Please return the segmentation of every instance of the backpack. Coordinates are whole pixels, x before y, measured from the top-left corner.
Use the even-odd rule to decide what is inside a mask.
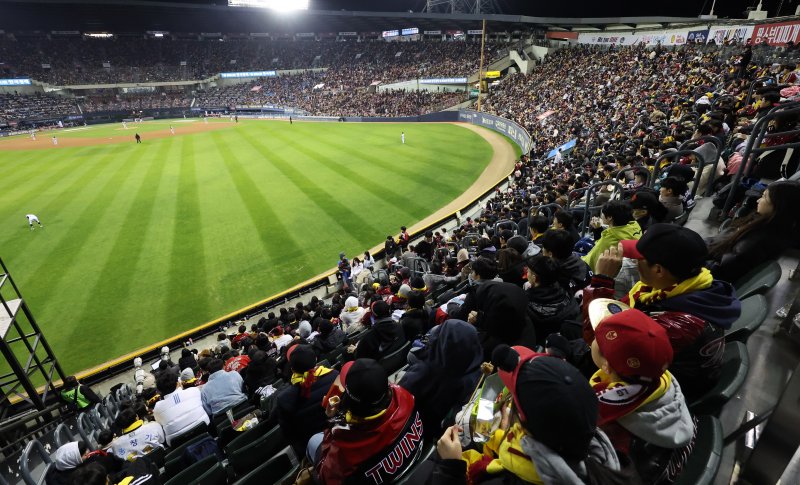
[[[216,456],[221,462],[224,458],[215,439],[210,436],[207,436],[201,440],[186,447],[183,456],[184,463],[190,465],[200,461],[209,456]]]

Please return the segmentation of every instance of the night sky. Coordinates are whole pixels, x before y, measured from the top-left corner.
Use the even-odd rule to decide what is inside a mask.
[[[536,16],[573,17],[659,16],[688,16],[695,17],[709,12],[712,0],[679,0],[650,2],[625,0],[609,1],[585,0],[575,0],[568,2],[558,2],[539,0],[497,0],[503,13]],[[426,3],[425,0],[311,0],[311,8],[329,10],[402,11],[406,10],[421,11]],[[756,6],[759,0],[716,0],[715,14],[722,18],[744,18],[743,13],[748,6]],[[782,15],[790,15],[794,13],[798,0],[783,0]],[[763,8],[769,12],[770,16],[774,16],[781,0],[763,0]]]

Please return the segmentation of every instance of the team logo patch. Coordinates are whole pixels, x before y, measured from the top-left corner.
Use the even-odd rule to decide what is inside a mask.
[[[617,332],[612,330],[606,333],[605,338],[610,341],[615,340],[618,336]]]
[[[640,362],[638,358],[633,357],[626,359],[626,364],[631,368],[636,369],[640,367]]]

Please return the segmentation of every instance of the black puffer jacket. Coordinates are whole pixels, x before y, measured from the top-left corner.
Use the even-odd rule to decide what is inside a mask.
[[[549,334],[561,331],[561,326],[565,320],[580,320],[580,307],[574,298],[559,284],[556,284],[527,289],[529,315],[536,331],[537,336],[542,342]]]
[[[401,348],[406,342],[402,326],[398,323],[393,321],[391,317],[387,317],[376,320],[358,343],[355,353],[355,359],[366,358],[378,360]]]

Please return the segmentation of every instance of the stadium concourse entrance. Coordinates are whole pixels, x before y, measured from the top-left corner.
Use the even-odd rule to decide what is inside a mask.
[[[0,457],[13,452],[19,438],[48,425],[60,407],[55,382],[66,378],[63,371],[2,259],[0,259],[0,348],[4,361],[0,365],[0,445]]]

